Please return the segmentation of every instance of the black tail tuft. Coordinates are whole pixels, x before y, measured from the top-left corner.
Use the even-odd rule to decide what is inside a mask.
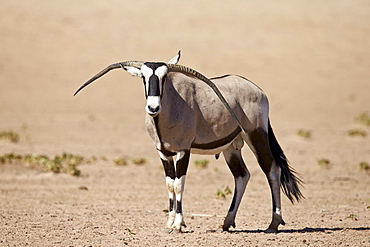
[[[303,182],[302,180],[294,169],[288,163],[288,161],[275,136],[271,127],[270,122],[268,124],[268,131],[270,147],[274,158],[277,164],[281,169],[281,187],[284,193],[289,199],[293,204],[295,199],[298,203],[304,197],[300,190],[300,185],[301,187]]]

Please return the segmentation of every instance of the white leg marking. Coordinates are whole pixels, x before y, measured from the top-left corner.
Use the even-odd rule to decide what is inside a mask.
[[[278,232],[278,227],[280,224],[284,225],[285,223],[282,218],[281,212],[281,208],[280,187],[280,180],[281,172],[280,167],[278,167],[274,161],[271,169],[268,175],[270,182],[271,189],[274,205],[275,203],[275,208],[272,213],[272,220],[266,232],[271,232],[275,233]]]
[[[166,177],[166,184],[168,191],[169,200],[172,201],[172,211],[170,208],[168,219],[166,226],[168,229],[172,228],[173,223],[174,223],[176,211],[176,205],[174,191],[174,180],[169,177]]]
[[[175,178],[174,183],[174,188],[173,188],[176,195],[176,199],[181,201],[181,197],[184,189],[184,187],[186,175],[184,175],[180,178]]]
[[[166,185],[169,193],[172,194],[174,193],[174,181],[176,180],[169,178],[171,177],[166,177]]]
[[[176,204],[178,203],[182,204],[182,193],[183,195],[185,181],[186,175],[184,175],[180,178],[176,178],[174,184],[174,190],[176,198]],[[182,207],[180,212],[176,211],[175,219],[173,224],[172,228],[179,230],[181,230],[181,227],[185,225],[183,217],[182,209]]]

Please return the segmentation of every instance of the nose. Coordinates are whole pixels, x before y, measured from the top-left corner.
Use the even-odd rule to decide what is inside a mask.
[[[160,106],[159,105],[154,107],[153,107],[149,105],[148,107],[149,111],[153,113],[157,113],[159,110]]]
[[[160,97],[158,96],[148,96],[147,101],[147,103],[145,109],[146,111],[149,115],[154,116],[158,115],[161,111]]]

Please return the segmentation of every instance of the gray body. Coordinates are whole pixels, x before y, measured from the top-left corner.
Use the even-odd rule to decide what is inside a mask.
[[[280,169],[273,160],[268,143],[268,117],[269,107],[267,98],[263,91],[250,81],[238,76],[225,76],[212,80],[222,94],[241,123],[245,132],[242,131],[211,88],[199,80],[180,73],[168,73],[164,85],[164,90],[161,101],[162,109],[161,113],[154,118],[149,115],[145,118],[148,132],[153,140],[167,171],[173,169],[174,174],[166,174],[170,200],[174,202],[174,206],[170,208],[170,216],[166,228],[180,230],[184,223],[182,213],[177,210],[176,206],[181,205],[181,201],[185,178],[189,152],[199,154],[216,155],[222,152],[225,159],[234,175],[235,185],[234,199],[224,223],[223,230],[229,230],[230,226],[235,226],[235,217],[250,175],[242,159],[241,150],[245,141],[256,155],[268,178],[274,200],[273,219],[268,231],[276,232],[279,224],[284,223],[281,216],[280,195]],[[176,166],[171,159],[173,155],[177,155]],[[177,191],[171,187],[179,187]],[[258,157],[260,155],[269,157]]]
[[[215,155],[221,152],[242,132],[227,110],[212,89],[201,81],[180,73],[169,73],[164,84],[164,90],[161,101],[162,111],[157,117],[157,126],[153,117],[147,115],[146,120],[146,124],[149,134],[154,141],[158,150],[164,149],[171,152],[175,153],[179,151],[191,149],[191,153]],[[267,131],[268,117],[268,100],[264,93],[256,85],[249,81],[238,76],[227,76],[212,80],[224,96],[226,100],[241,122],[246,131],[252,131],[260,127]],[[156,129],[159,128],[160,138],[158,136]]]
[[[170,233],[174,230],[180,231],[185,224],[182,211],[182,198],[189,161],[190,153],[213,155],[217,156],[222,153],[234,177],[235,183],[235,188],[232,202],[224,221],[222,229],[228,231],[231,226],[235,227],[235,217],[247,184],[250,178],[250,174],[242,158],[241,149],[246,142],[255,155],[268,181],[272,196],[272,220],[266,232],[277,232],[279,224],[285,224],[282,218],[281,210],[280,187],[292,202],[303,197],[299,189],[300,180],[289,165],[285,156],[275,137],[269,121],[269,107],[268,100],[264,92],[252,82],[240,76],[224,76],[210,80],[201,74],[185,66],[177,65],[180,56],[179,52],[169,63],[156,63],[131,61],[112,64],[97,74],[78,89],[75,94],[88,85],[112,69],[122,68],[135,76],[139,76],[143,78],[147,102],[145,108],[147,112],[146,125],[149,135],[153,140],[164,167],[169,199],[169,215],[166,227]]]

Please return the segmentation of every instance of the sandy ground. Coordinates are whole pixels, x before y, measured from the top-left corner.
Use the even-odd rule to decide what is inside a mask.
[[[80,177],[42,172],[19,164],[0,165],[0,246],[279,246],[370,246],[370,174],[359,168],[360,162],[370,162],[370,128],[357,122],[356,118],[364,112],[370,113],[370,2],[358,0],[324,1],[212,1],[155,1],[2,1],[0,12],[0,131],[15,131],[21,135],[18,144],[0,139],[0,155],[5,153],[54,155],[67,152],[89,157],[107,157],[81,167],[82,173]],[[167,195],[161,165],[144,125],[144,95],[141,80],[121,71],[112,72],[77,96],[72,98],[73,92],[92,75],[111,63],[129,60],[166,61],[173,57],[180,48],[183,55],[180,63],[192,67],[210,77],[231,74],[243,75],[262,87],[270,99],[272,124],[278,139],[292,164],[305,179],[304,202],[293,205],[283,198],[283,216],[286,223],[278,234],[266,234],[261,231],[269,225],[271,205],[269,190],[265,178],[252,154],[246,147],[243,154],[252,176],[236,220],[237,228],[230,233],[215,232],[226,214],[231,198],[215,199],[216,190],[234,186],[232,176],[222,159],[216,160],[212,157],[192,156],[184,197],[185,220],[188,226],[183,234],[167,234],[161,231],[166,221]],[[147,164],[140,166],[129,164],[123,167],[114,166],[112,159],[122,156],[146,158]],[[192,161],[206,158],[211,162],[206,169],[198,169]],[[304,139],[296,134],[299,129],[311,130],[312,138]],[[348,136],[347,131],[360,128],[367,136]],[[330,160],[329,168],[319,167],[317,159]]]

